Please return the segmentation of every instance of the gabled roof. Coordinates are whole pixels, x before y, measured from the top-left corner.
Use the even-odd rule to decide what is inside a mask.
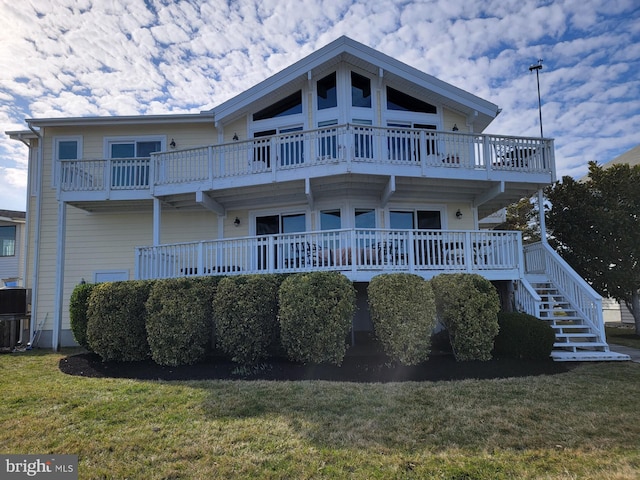
[[[347,37],[343,36],[281,71],[209,111],[214,113],[216,122],[235,119],[248,111],[250,106],[264,98],[279,93],[290,93],[292,88],[299,88],[308,80],[309,75],[320,74],[328,70],[332,65],[344,61],[390,81],[394,84],[400,86],[408,93],[419,94],[420,98],[441,104],[466,116],[474,125],[477,132],[484,130],[499,112],[498,106],[459,88],[447,83]]]

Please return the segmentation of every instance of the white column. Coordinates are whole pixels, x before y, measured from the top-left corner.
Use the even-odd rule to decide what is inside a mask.
[[[54,304],[54,323],[52,333],[52,348],[55,352],[59,350],[63,311],[64,280],[65,260],[66,221],[67,207],[65,202],[59,202],[57,240],[57,257],[56,282]]]
[[[543,190],[539,188],[538,193],[538,202],[539,216],[540,226],[541,242],[547,244],[547,237],[545,216],[544,209],[544,199]]]
[[[158,198],[154,198],[153,201],[153,245],[156,246],[160,245],[161,239],[161,203]]]

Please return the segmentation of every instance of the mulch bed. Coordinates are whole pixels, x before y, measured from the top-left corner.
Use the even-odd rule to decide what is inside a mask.
[[[496,359],[485,362],[474,361],[456,362],[452,354],[444,352],[434,352],[426,362],[416,366],[393,365],[383,353],[348,353],[340,367],[326,364],[316,365],[303,365],[283,359],[269,359],[254,367],[244,368],[221,357],[211,356],[201,363],[188,366],[171,367],[161,366],[152,361],[128,362],[103,362],[97,354],[83,353],[68,356],[60,360],[59,367],[64,374],[88,377],[151,380],[261,380],[284,381],[318,380],[348,382],[375,382],[442,381],[468,379],[489,379],[564,374],[576,366],[571,363],[559,363],[551,361],[529,361],[509,359]]]

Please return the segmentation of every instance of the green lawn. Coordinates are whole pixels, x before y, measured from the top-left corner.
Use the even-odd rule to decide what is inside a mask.
[[[612,343],[640,349],[640,336],[635,334],[635,327],[630,325],[627,325],[619,327],[605,327],[607,339],[608,343]]]
[[[30,454],[54,453],[80,455],[80,479],[217,479],[248,478],[299,479],[344,478],[366,479],[411,478],[462,479],[635,479],[640,477],[640,363],[586,363],[565,374],[524,378],[426,383],[355,384],[316,381],[298,382],[234,381],[165,382],[73,377],[59,373],[58,362],[65,355],[34,351],[0,356],[0,452]]]

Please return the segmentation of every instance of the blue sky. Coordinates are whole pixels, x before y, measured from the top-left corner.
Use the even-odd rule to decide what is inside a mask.
[[[189,113],[210,109],[341,36],[345,35],[498,105],[503,110],[486,132],[509,135],[538,136],[539,130],[535,76],[527,68],[540,58],[544,60],[540,74],[544,135],[555,139],[558,175],[584,176],[590,159],[604,163],[640,143],[640,3],[636,0],[577,0],[555,1],[511,0],[428,0],[416,1],[382,0],[183,0],[0,0],[0,66],[0,209],[23,210],[26,204],[26,147],[2,134],[5,130],[25,130],[24,118]]]

